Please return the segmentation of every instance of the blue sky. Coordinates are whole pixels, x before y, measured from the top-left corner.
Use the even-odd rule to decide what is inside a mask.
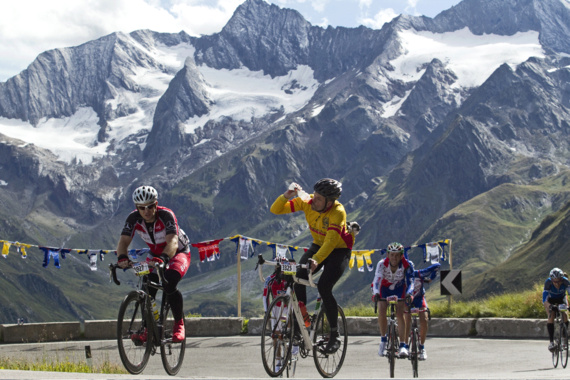
[[[160,32],[177,32],[183,30],[192,35],[210,34],[219,32],[237,8],[245,0],[48,0],[18,0],[3,3],[0,15],[0,81],[4,81],[22,71],[42,52],[54,48],[73,46],[92,40],[116,31],[129,32],[140,29],[149,29]],[[312,25],[356,27],[362,25],[377,29],[397,15],[403,13],[433,17],[443,10],[457,4],[460,0],[265,0],[284,8],[297,9]]]

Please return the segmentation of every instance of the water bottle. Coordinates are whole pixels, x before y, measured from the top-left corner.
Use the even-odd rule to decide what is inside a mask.
[[[316,300],[315,311],[318,311],[320,309],[321,303],[321,299],[320,295],[319,295]]]
[[[288,189],[291,190],[296,190],[297,194],[298,197],[302,200],[306,202],[308,202],[310,199],[310,195],[304,191],[301,187],[301,186],[294,182],[290,184]]]
[[[158,321],[159,317],[159,313],[158,308],[154,299],[152,302],[152,309],[155,321]]]
[[[301,301],[299,301],[299,305],[306,327],[309,328],[311,324],[310,317],[308,314],[306,307],[306,305]]]

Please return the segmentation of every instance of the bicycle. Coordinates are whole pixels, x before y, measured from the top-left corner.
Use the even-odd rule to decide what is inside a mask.
[[[150,355],[154,355],[159,346],[163,366],[166,372],[172,376],[178,373],[182,365],[184,357],[186,344],[185,340],[179,343],[173,343],[172,339],[174,320],[167,298],[163,293],[160,310],[153,310],[156,305],[149,292],[151,287],[163,292],[163,284],[168,283],[164,278],[165,264],[155,265],[159,279],[159,283],[149,280],[149,266],[147,262],[138,262],[127,268],[133,270],[135,275],[139,278],[137,286],[138,290],[134,290],[127,294],[120,307],[117,322],[117,339],[120,357],[123,364],[130,374],[140,374],[148,363]],[[111,278],[116,284],[121,285],[115,272],[119,265],[109,264]]]
[[[559,327],[558,338],[555,342],[556,344],[554,350],[552,350],[552,361],[555,369],[557,368],[559,360],[563,368],[566,368],[568,360],[568,354],[569,350],[568,343],[568,331],[561,312],[565,312],[569,307],[565,304],[559,304],[557,305],[550,305],[550,311],[555,313],[555,321],[554,325]]]
[[[270,265],[275,266],[285,282],[285,294],[275,297],[265,314],[261,339],[261,347],[262,361],[267,374],[272,377],[277,377],[286,372],[287,377],[294,377],[298,356],[305,358],[312,355],[315,365],[320,375],[326,378],[332,378],[339,372],[345,359],[348,340],[346,318],[342,308],[338,305],[338,327],[340,346],[334,353],[325,353],[324,349],[328,343],[330,332],[330,325],[325,313],[325,309],[317,303],[314,312],[310,317],[311,325],[307,329],[293,285],[297,283],[316,288],[317,286],[313,281],[311,272],[308,264],[297,264],[293,261],[285,262],[266,261],[259,254],[258,263],[260,277],[263,281],[261,270],[262,265]],[[309,276],[308,280],[301,279],[296,276],[298,269],[307,269]]]
[[[418,324],[419,312],[426,312],[426,309],[412,308],[410,309],[411,319],[410,344],[409,360],[411,361],[413,373],[413,377],[418,377],[418,369],[419,353],[420,337]]]
[[[393,378],[395,370],[395,359],[398,358],[399,360],[399,346],[400,346],[398,330],[398,323],[396,317],[396,306],[398,301],[404,300],[399,298],[395,295],[386,298],[390,311],[390,317],[387,322],[387,338],[386,357],[388,358],[390,370],[390,377]],[[375,313],[377,313],[377,304],[380,299],[375,297]]]

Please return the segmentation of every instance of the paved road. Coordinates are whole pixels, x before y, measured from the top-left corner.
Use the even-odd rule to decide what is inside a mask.
[[[515,340],[444,338],[427,338],[428,361],[420,362],[419,378],[444,379],[549,379],[570,378],[570,369],[553,368],[546,341],[532,340]],[[267,378],[260,357],[259,337],[243,336],[188,339],[185,363],[177,377],[191,379],[244,379]],[[34,344],[0,345],[0,357],[37,359],[84,360],[85,346],[89,345],[92,351],[94,364],[105,361],[120,363],[115,341],[89,341],[81,342]],[[370,336],[349,337],[349,345],[346,359],[342,369],[335,379],[368,379],[389,378],[388,360],[377,356],[379,338]],[[150,363],[141,376],[126,375],[72,374],[0,370],[0,379],[36,379],[40,378],[69,379],[145,379],[170,378],[163,370],[159,354],[150,358]],[[312,358],[300,359],[295,378],[320,378]],[[396,378],[412,378],[411,363],[406,360],[398,360],[396,364]]]

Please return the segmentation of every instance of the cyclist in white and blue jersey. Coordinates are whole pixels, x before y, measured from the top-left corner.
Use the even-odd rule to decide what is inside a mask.
[[[567,277],[564,276],[564,272],[558,268],[554,268],[550,271],[549,278],[545,281],[543,293],[543,303],[548,316],[547,325],[547,329],[550,341],[548,348],[551,351],[555,349],[556,345],[554,342],[554,313],[550,313],[550,306],[562,304],[568,305],[568,302],[566,294],[570,287],[570,282]],[[568,318],[565,312],[562,312],[562,317],[568,328]]]
[[[439,263],[435,263],[426,268],[418,270],[414,270],[413,274],[414,284],[413,299],[411,306],[425,311],[420,311],[419,314],[420,329],[419,360],[427,360],[427,354],[425,348],[425,343],[427,335],[428,325],[428,315],[427,311],[428,307],[425,297],[425,292],[424,283],[429,283],[437,277],[441,264]]]

